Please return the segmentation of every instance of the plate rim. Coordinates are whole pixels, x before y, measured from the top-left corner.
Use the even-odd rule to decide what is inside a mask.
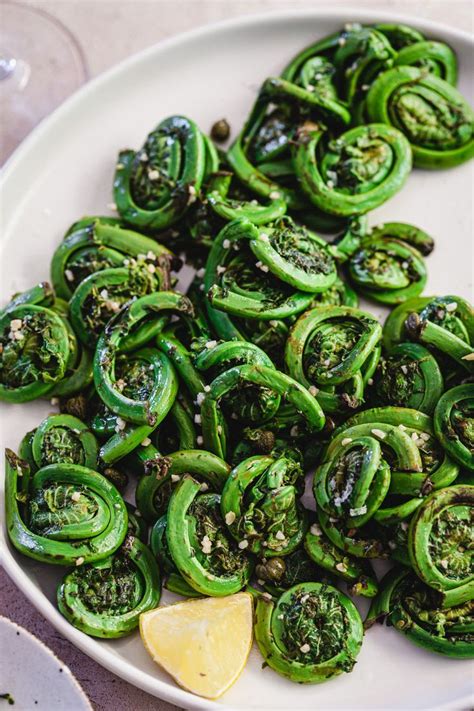
[[[394,12],[368,9],[355,9],[345,5],[331,10],[300,8],[253,13],[202,25],[162,40],[125,58],[87,82],[37,125],[15,150],[0,171],[0,195],[4,191],[29,153],[56,124],[64,120],[94,92],[124,71],[176,46],[217,34],[224,30],[272,22],[279,23],[305,17],[310,21],[322,18],[344,21],[360,20],[368,23],[389,21],[411,25],[427,33],[444,33],[453,39],[470,44],[474,47],[474,39],[471,34],[444,23]],[[162,700],[179,705],[186,709],[224,709],[228,711],[240,711],[246,707],[256,711],[261,707],[254,705],[250,707],[235,706],[202,698],[175,686],[171,679],[164,681],[155,677],[150,681],[150,675],[122,660],[111,651],[100,646],[97,642],[75,628],[64,618],[44,594],[38,595],[38,589],[14,557],[8,546],[4,521],[0,529],[0,562],[9,576],[38,611],[69,641],[99,664],[134,686]],[[445,711],[467,707],[472,703],[473,695],[468,694],[432,708],[432,711]],[[0,225],[5,226],[18,208],[18,202],[9,215],[2,200],[0,207]],[[4,488],[2,479],[0,497],[3,506]]]

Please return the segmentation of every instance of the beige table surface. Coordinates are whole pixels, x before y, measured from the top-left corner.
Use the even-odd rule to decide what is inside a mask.
[[[25,3],[47,11],[62,21],[76,36],[86,55],[90,76],[95,76],[130,55],[165,38],[197,26],[241,15],[294,8],[338,7],[371,8],[443,22],[457,28],[469,31],[473,30],[474,0],[225,0],[32,0]],[[88,695],[94,707],[102,711],[170,711],[176,707],[148,695],[111,674],[70,644],[39,614],[0,568],[0,613],[23,625],[47,644],[72,670]]]

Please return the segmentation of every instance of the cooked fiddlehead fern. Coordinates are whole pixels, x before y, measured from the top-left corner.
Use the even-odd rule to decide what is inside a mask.
[[[271,457],[257,456],[244,460],[232,470],[222,492],[221,503],[222,516],[234,538],[238,541],[240,545],[251,552],[265,556],[283,556],[293,551],[302,541],[306,528],[306,521],[302,507],[297,503],[303,487],[303,471],[300,465],[293,460],[282,457],[277,459]]]
[[[244,550],[239,547],[227,533],[224,522],[220,514],[220,494],[201,493],[201,484],[189,476],[182,479],[171,496],[168,510],[166,532],[169,551],[179,572],[189,585],[202,594],[213,596],[223,596],[232,594],[242,589],[247,583],[251,573],[252,565]]]
[[[204,282],[204,288],[212,307],[240,317],[269,320],[284,318],[303,311],[311,302],[311,294],[296,290],[273,275],[267,265],[256,259],[249,247],[249,237],[259,238],[259,232],[249,221],[238,220],[228,224],[215,239],[207,261]]]
[[[366,105],[369,120],[396,127],[405,134],[409,141],[413,152],[414,165],[429,169],[449,168],[465,162],[474,156],[474,138],[473,133],[474,113],[461,94],[446,81],[422,69],[410,66],[397,66],[379,75],[367,94]]]
[[[273,274],[294,288],[305,292],[318,293],[326,291],[333,285],[337,277],[336,266],[325,241],[304,227],[296,225],[290,218],[284,217],[260,230],[248,230],[252,235],[250,246],[252,251],[262,265],[266,265]]]
[[[417,510],[410,524],[408,539],[408,550],[413,568],[422,581],[442,594],[444,606],[459,605],[474,598],[474,572],[472,566],[472,539],[474,504],[474,486],[456,485],[432,493]]]
[[[128,335],[147,322],[154,321],[165,312],[192,314],[192,304],[187,298],[173,292],[159,292],[138,299],[130,304],[110,322],[99,339],[94,358],[94,380],[98,394],[107,407],[123,418],[138,425],[156,426],[168,412],[176,396],[177,390],[177,383],[173,368],[167,357],[159,351],[152,349],[143,349],[135,353],[121,364],[117,354],[123,342]]]
[[[153,457],[146,447],[139,455],[144,464],[145,475],[139,479],[136,491],[136,499],[138,508],[145,519],[150,522],[154,522],[161,516],[166,513],[171,495],[184,475],[188,474],[201,484],[202,492],[209,490],[221,493],[230,471],[229,465],[223,460],[210,452],[202,450],[180,450],[163,457],[156,453]]]
[[[296,322],[289,334],[285,350],[285,361],[287,369],[293,378],[313,392],[324,411],[331,412],[343,411],[357,406],[362,399],[365,385],[375,369],[380,353],[379,341],[381,334],[381,327],[377,320],[369,314],[353,308],[338,306],[319,306],[306,311]]]
[[[73,224],[54,253],[51,264],[51,276],[56,296],[69,300],[80,282],[92,273],[105,269],[126,266],[134,260],[141,262],[146,266],[165,267],[167,263],[178,266],[178,261],[167,248],[161,245],[154,240],[134,231],[124,228],[116,218],[98,217],[87,217]]]
[[[128,634],[137,628],[140,614],[156,607],[159,603],[161,588],[160,573],[155,559],[147,547],[138,539],[130,536],[125,541],[121,549],[111,556],[101,561],[86,565],[69,573],[59,586],[57,596],[59,610],[74,626],[89,635],[102,638],[117,638]]]
[[[29,465],[10,450],[6,450],[6,477],[5,481],[6,523],[11,542],[21,553],[40,561],[60,565],[80,565],[102,560],[114,552],[122,544],[127,532],[127,512],[124,501],[115,487],[100,474],[80,465],[56,463],[39,469],[29,481],[26,488],[20,489],[19,480],[22,487],[29,478]]]
[[[13,403],[27,402],[47,395],[64,376],[70,359],[70,337],[65,323],[61,316],[49,308],[31,303],[21,303],[0,312],[0,400]]]
[[[327,585],[307,582],[293,587],[283,593],[276,602],[260,595],[256,608],[255,637],[260,650],[266,662],[274,671],[299,683],[320,683],[339,674],[352,671],[362,643],[363,633],[362,622],[358,612],[352,601],[337,589]]]
[[[115,347],[100,341],[97,348],[95,362],[95,384],[100,397],[109,409],[117,415],[135,424],[154,426],[163,420],[175,398],[177,390],[176,379],[172,365],[166,356],[156,349],[144,348],[125,357],[115,357]]]
[[[387,574],[382,582],[382,587],[379,597],[375,599],[364,626],[369,627],[376,621],[385,621],[388,626],[392,626],[407,636],[410,641],[428,650],[454,658],[465,659],[474,658],[474,610],[472,601],[446,608],[441,605],[437,593],[432,589],[426,586],[414,575],[406,569],[400,570],[394,569]]]
[[[259,424],[275,415],[281,403],[281,398],[279,393],[267,387],[262,387],[249,382],[242,381],[234,391],[232,390],[221,398],[220,404],[226,416],[243,423],[251,425]],[[195,359],[195,365],[198,370],[207,376],[208,380],[213,380],[233,367],[248,364],[261,365],[271,369],[275,367],[266,353],[254,344],[236,340],[209,347],[209,341]],[[204,386],[202,394],[198,395],[198,400],[203,400],[209,386]]]
[[[416,246],[420,245],[425,252],[432,250],[433,240],[418,228],[402,223],[388,223],[372,230],[370,234],[362,238],[360,248],[351,255],[347,265],[350,280],[357,290],[366,297],[388,304],[396,304],[419,295],[424,289],[427,279],[427,271],[422,255]]]
[[[32,438],[31,447],[32,458],[37,468],[56,463],[62,463],[79,464],[91,469],[95,468],[97,464],[98,448],[96,439],[86,425],[77,418],[67,414],[61,414],[50,416],[43,420],[36,430]]]
[[[389,464],[383,459],[380,443],[374,436],[362,436],[356,438],[348,437],[342,440],[340,448],[325,457],[322,464],[315,471],[313,485],[314,494],[318,507],[328,514],[343,521],[351,528],[358,528],[370,520],[382,503],[389,490],[391,474]]]
[[[150,133],[141,150],[137,152],[128,150],[120,152],[116,166],[114,185],[114,199],[121,218],[128,224],[154,231],[163,229],[175,223],[185,212],[187,208],[195,199],[205,174],[207,146],[204,138],[196,124],[188,118],[180,116],[173,116],[164,120]]]
[[[315,206],[328,213],[341,216],[353,216],[363,214],[382,204],[402,188],[410,172],[412,163],[410,146],[404,135],[397,130],[380,122],[353,128],[327,144],[322,155],[325,133],[320,128],[311,125],[305,126],[300,130],[294,156],[294,167],[302,189]]]
[[[389,351],[388,355],[382,357],[373,376],[373,386],[370,391],[370,399],[376,405],[389,405],[412,408],[431,415],[443,392],[444,387],[442,374],[439,366],[435,358],[428,349],[418,343],[401,343]]]
[[[141,297],[159,290],[164,282],[160,274],[153,265],[153,271],[149,270],[145,264],[138,264],[129,266],[103,270],[94,273],[84,279],[73,293],[70,303],[70,319],[75,332],[83,344],[90,349],[94,349],[98,339],[108,321],[121,310],[124,304],[133,298]]]
[[[439,399],[434,414],[434,428],[437,437],[448,454],[463,467],[474,472],[474,384],[465,384],[453,388],[445,392]]]

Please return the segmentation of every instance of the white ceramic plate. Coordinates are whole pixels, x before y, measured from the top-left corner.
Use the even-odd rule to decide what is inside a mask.
[[[13,700],[15,711],[32,711],[33,709],[53,711],[92,711],[92,707],[80,686],[70,670],[47,646],[25,629],[5,617],[0,617],[0,694],[8,693]],[[2,709],[10,708],[5,700],[2,705]]]
[[[458,53],[461,68],[460,87],[467,97],[470,93],[469,72],[472,49],[468,35],[437,25],[381,13],[338,10],[282,13],[245,18],[205,28],[168,40],[130,59],[86,86],[45,122],[24,142],[7,166],[3,180],[2,304],[11,293],[48,277],[50,256],[68,226],[83,214],[105,214],[110,201],[115,158],[120,148],[140,146],[145,135],[163,118],[176,112],[190,115],[206,130],[223,115],[229,119],[235,135],[251,106],[260,83],[268,76],[279,72],[294,53],[320,37],[338,30],[346,21],[403,21],[415,25],[429,36],[449,42]],[[416,648],[396,632],[377,627],[368,633],[354,672],[317,687],[296,685],[261,667],[262,659],[255,648],[241,678],[222,700],[214,704],[181,691],[150,659],[136,634],[118,641],[96,641],[73,628],[59,615],[54,603],[54,593],[61,571],[18,556],[3,539],[4,565],[13,579],[46,618],[83,651],[114,672],[147,692],[187,708],[282,709],[422,709],[467,707],[472,688],[469,663],[447,659]],[[472,217],[470,206],[473,168],[467,165],[446,172],[413,172],[402,192],[370,216],[373,224],[385,219],[410,221],[434,235],[438,247],[428,261],[430,278],[427,293],[453,293],[470,298]],[[24,406],[3,406],[2,444],[15,448],[24,433],[35,426],[51,407],[32,403]]]

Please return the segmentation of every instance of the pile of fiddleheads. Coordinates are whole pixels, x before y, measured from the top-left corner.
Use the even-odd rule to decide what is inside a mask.
[[[158,605],[162,586],[183,597],[227,596],[246,588],[256,597],[255,639],[268,667],[298,683],[318,683],[353,669],[366,628],[383,621],[426,649],[457,658],[474,657],[473,615],[474,313],[470,303],[457,295],[425,296],[428,257],[435,241],[419,227],[398,221],[370,227],[368,213],[401,190],[413,166],[433,169],[457,166],[474,155],[473,112],[456,89],[457,63],[451,48],[405,25],[349,26],[298,53],[279,76],[266,79],[243,128],[227,151],[217,147],[190,118],[174,115],[160,122],[139,150],[119,153],[113,188],[118,217],[84,217],[71,226],[52,257],[51,279],[14,296],[0,312],[0,400],[13,404],[46,397],[60,412],[50,413],[6,455],[6,522],[11,543],[23,554],[43,563],[70,566],[58,588],[58,608],[71,623],[93,637],[119,637],[136,629],[140,614]],[[384,324],[359,305],[359,296],[392,308]],[[349,595],[372,598],[365,626]],[[183,262],[195,270],[185,295],[177,287]],[[393,568],[379,581],[377,558]]]

